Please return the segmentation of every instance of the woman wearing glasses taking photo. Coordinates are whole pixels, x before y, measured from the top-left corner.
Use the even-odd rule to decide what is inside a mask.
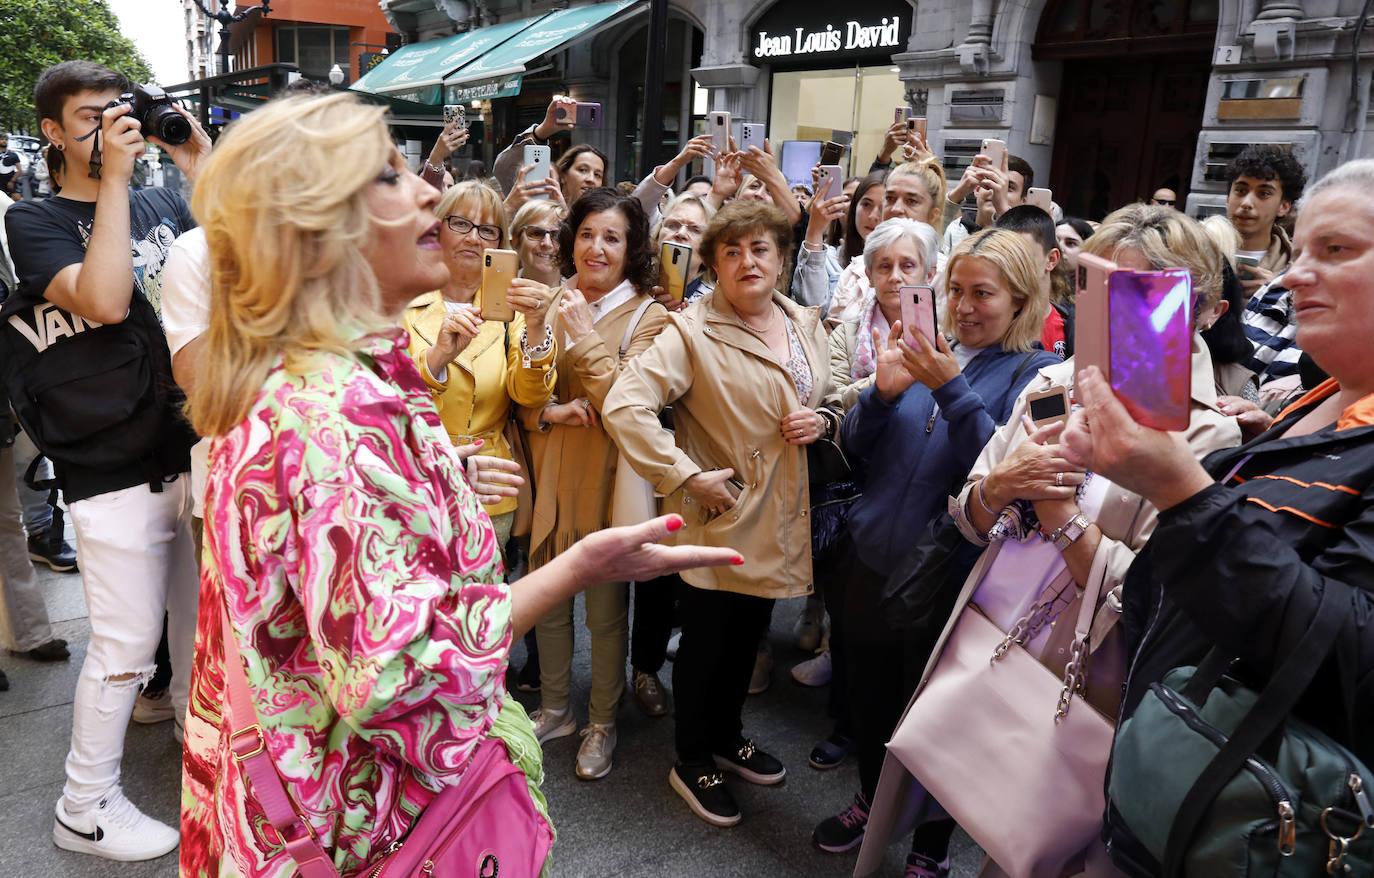
[[[506,297],[518,314],[509,324],[483,320],[480,315],[484,249],[503,248],[506,218],[498,194],[476,181],[465,181],[447,189],[434,209],[440,219],[439,242],[450,280],[440,289],[415,298],[404,311],[403,324],[410,337],[409,352],[431,392],[445,429],[456,446],[482,442],[482,453],[509,460],[514,458],[504,431],[512,400],[521,405],[540,407],[551,397],[555,380],[553,336],[545,320],[554,292],[548,285],[528,278],[513,278]],[[513,496],[486,508],[497,534],[497,544],[503,553],[511,534],[517,503]]]
[[[510,243],[520,256],[520,276],[542,283],[555,290],[562,285],[560,244],[559,239],[561,224],[568,214],[566,206],[553,200],[534,199],[527,202],[516,211],[510,223]]]

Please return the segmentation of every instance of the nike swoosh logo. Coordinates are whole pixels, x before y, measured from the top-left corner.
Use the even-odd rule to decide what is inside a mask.
[[[82,832],[75,829],[58,818],[58,822],[65,829],[75,835],[86,839],[93,842],[98,842],[103,840],[103,830],[98,824],[93,832]]]

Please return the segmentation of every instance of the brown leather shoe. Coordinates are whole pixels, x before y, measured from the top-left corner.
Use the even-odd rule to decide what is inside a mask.
[[[668,714],[667,698],[666,693],[656,674],[647,673],[635,670],[632,676],[632,682],[636,702],[648,717],[660,717]]]

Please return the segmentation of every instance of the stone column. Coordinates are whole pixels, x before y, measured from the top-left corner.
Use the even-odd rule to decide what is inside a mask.
[[[1251,25],[1251,32],[1254,38],[1253,48],[1256,61],[1270,61],[1292,57],[1295,49],[1297,23],[1303,19],[1304,14],[1301,3],[1290,0],[1267,0]]]
[[[1268,0],[1264,4],[1262,9],[1255,19],[1259,21],[1267,21],[1279,19],[1287,19],[1300,22],[1304,17],[1302,4],[1291,0]]]
[[[994,19],[993,0],[975,0],[972,4],[971,20],[967,36],[961,44],[955,47],[955,53],[963,72],[967,75],[979,75],[987,72],[991,47],[991,37]]]

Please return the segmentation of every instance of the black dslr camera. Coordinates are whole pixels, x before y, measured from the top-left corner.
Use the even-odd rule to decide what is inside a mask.
[[[193,130],[190,122],[176,110],[172,101],[161,88],[151,84],[136,85],[132,93],[123,93],[118,101],[110,103],[106,108],[128,103],[131,107],[129,115],[140,123],[143,136],[156,136],[169,146],[184,144],[190,139]]]

